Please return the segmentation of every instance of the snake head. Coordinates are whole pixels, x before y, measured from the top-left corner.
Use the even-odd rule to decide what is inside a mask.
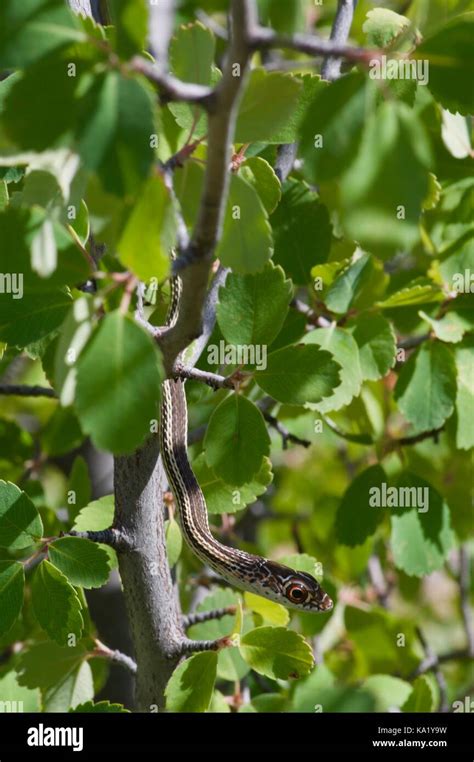
[[[289,608],[307,612],[318,612],[325,613],[331,611],[334,605],[332,600],[314,577],[307,573],[295,570],[274,562],[266,561],[265,568],[276,584],[272,589],[279,594],[274,599]]]

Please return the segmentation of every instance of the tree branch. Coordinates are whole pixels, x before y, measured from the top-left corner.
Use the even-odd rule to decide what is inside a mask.
[[[175,0],[160,0],[156,3],[148,3],[149,9],[149,20],[148,24],[149,38],[149,44],[151,51],[159,66],[165,72],[168,67],[168,49],[173,30],[175,13]]]
[[[57,398],[57,395],[54,389],[47,387],[24,385],[0,384],[0,395],[40,397]]]
[[[205,384],[216,390],[222,388],[234,389],[236,381],[230,376],[227,377],[198,369],[185,366],[179,363],[175,363],[173,374],[173,378],[178,378],[195,380]]]
[[[227,607],[213,610],[193,613],[187,615],[183,617],[183,624],[186,629],[196,624],[222,618],[226,616],[235,614],[237,608],[234,604]]]
[[[116,457],[114,463],[115,516],[113,528],[125,536],[130,542],[129,550],[119,554],[119,568],[137,664],[136,693],[138,708],[147,711],[153,704],[162,710],[165,705],[164,691],[171,674],[183,655],[198,650],[224,647],[230,644],[229,640],[199,642],[187,639],[184,633],[182,615],[172,580],[166,553],[164,512],[159,504],[168,484],[159,454],[159,438],[155,435],[150,437],[140,449],[130,455]],[[208,319],[203,312],[214,251],[220,236],[222,220],[228,194],[230,156],[239,99],[251,56],[248,41],[248,30],[254,22],[255,4],[249,0],[231,0],[232,39],[223,76],[209,104],[208,133],[208,157],[203,190],[198,218],[188,247],[191,251],[190,263],[181,273],[183,287],[178,320],[175,325],[156,337],[162,348],[167,374],[172,375],[176,358],[204,330],[212,330],[215,309],[211,307]],[[234,64],[241,67],[236,77]],[[180,257],[190,252],[179,250]],[[162,63],[160,78],[166,70]],[[204,348],[198,344],[196,355]]]
[[[134,660],[129,656],[118,650],[111,649],[100,641],[96,640],[96,646],[91,655],[105,658],[114,663],[123,667],[133,675],[135,676],[137,671],[137,666]]]
[[[231,0],[232,34],[231,43],[222,77],[214,92],[208,119],[208,155],[202,195],[197,219],[188,250],[179,252],[179,256],[185,256],[187,266],[181,272],[183,288],[179,314],[176,324],[165,332],[160,341],[167,371],[171,372],[176,358],[203,330],[203,306],[205,301],[213,253],[220,238],[224,212],[228,197],[229,177],[229,166],[231,158],[231,151],[239,103],[251,59],[250,34],[256,23],[256,9],[254,0]]]
[[[306,448],[311,447],[311,441],[299,437],[289,432],[287,428],[275,417],[266,411],[262,411],[263,417],[281,436],[283,449],[286,450],[289,442],[300,445]]]
[[[355,9],[357,4],[357,0],[339,0],[336,14],[329,39],[335,44],[345,44],[349,35]],[[331,81],[337,79],[340,75],[342,59],[330,56],[325,58],[321,70],[322,78]]]
[[[272,29],[259,28],[254,32],[251,42],[254,50],[261,50],[277,48],[297,51],[312,56],[332,56],[366,64],[380,56],[381,52],[375,49],[368,49],[350,46],[306,34],[287,35],[275,33]]]
[[[209,108],[212,101],[213,92],[212,88],[192,83],[185,83],[166,72],[161,71],[151,62],[139,56],[135,56],[130,63],[130,69],[135,72],[143,75],[151,82],[157,86],[160,92],[160,98],[162,103],[177,101],[199,104],[204,108]]]

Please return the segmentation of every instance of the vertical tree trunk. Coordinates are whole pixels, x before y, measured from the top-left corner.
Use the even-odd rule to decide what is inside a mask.
[[[138,450],[131,455],[116,457],[114,473],[116,510],[115,517],[115,527],[122,532],[130,543],[131,550],[119,553],[119,566],[137,664],[137,681],[136,690],[137,708],[143,711],[163,708],[165,686],[179,659],[173,655],[173,650],[179,647],[183,637],[181,614],[173,586],[166,554],[162,496],[167,484],[159,455],[158,436],[153,436]]]

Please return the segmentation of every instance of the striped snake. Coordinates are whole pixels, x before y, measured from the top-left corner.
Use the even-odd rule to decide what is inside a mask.
[[[309,612],[326,612],[332,609],[334,603],[312,576],[259,556],[226,546],[217,541],[210,532],[205,498],[191,467],[187,454],[187,404],[183,379],[166,379],[162,385],[160,443],[163,462],[176,503],[179,521],[184,538],[194,554],[233,586],[256,594],[277,602],[289,608]],[[177,318],[181,293],[181,279],[175,275],[171,280],[171,299],[166,326],[173,327]]]

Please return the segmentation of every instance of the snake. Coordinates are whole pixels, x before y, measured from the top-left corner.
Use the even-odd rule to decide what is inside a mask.
[[[267,598],[288,608],[306,612],[329,612],[333,607],[333,601],[311,574],[293,569],[275,561],[221,543],[212,534],[209,526],[207,506],[203,492],[193,471],[187,454],[188,422],[185,378],[168,377],[161,384],[160,445],[162,461],[175,502],[177,517],[184,539],[191,550],[199,559],[233,587]],[[178,317],[182,290],[181,278],[177,274],[170,276],[170,302],[165,325],[170,328],[175,325]]]

